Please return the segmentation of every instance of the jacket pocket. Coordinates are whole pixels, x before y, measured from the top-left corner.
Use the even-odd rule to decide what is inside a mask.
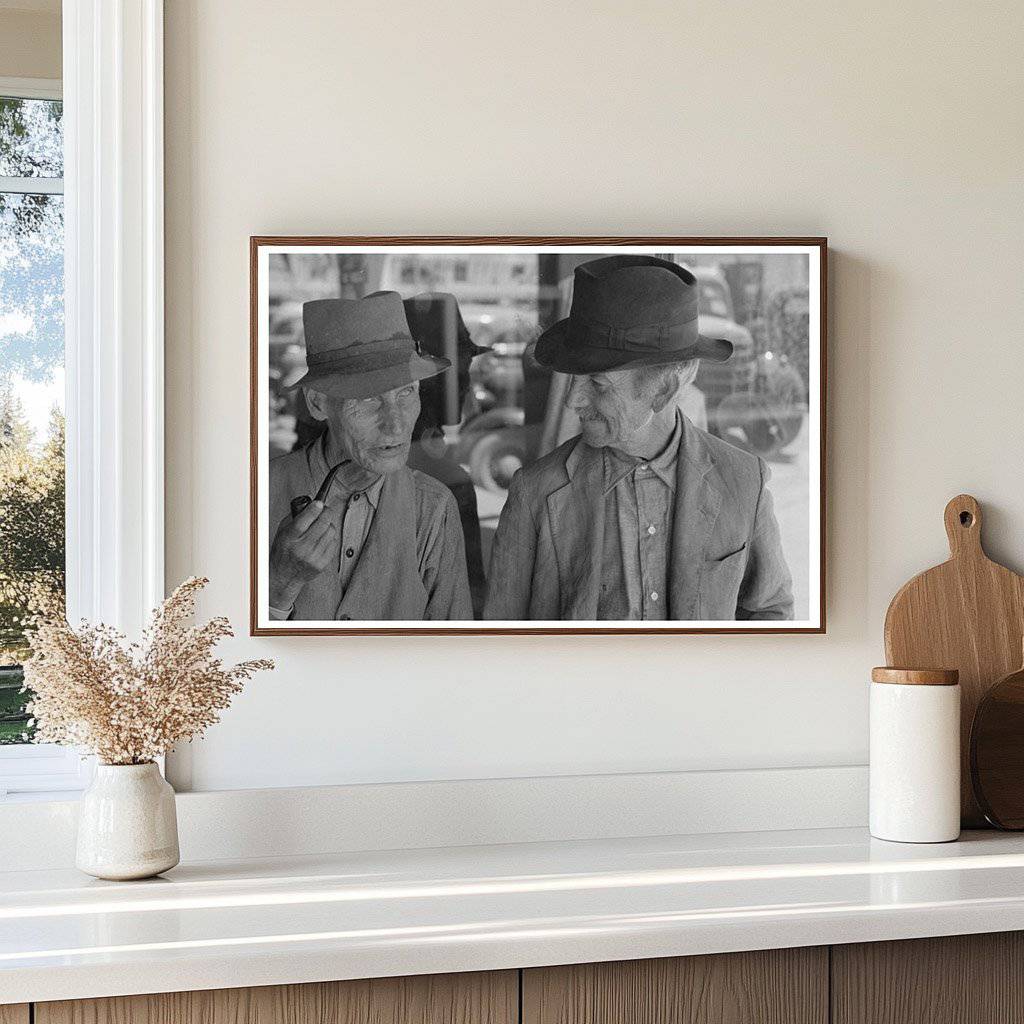
[[[703,620],[735,620],[739,591],[747,563],[747,543],[740,548],[718,559],[709,559],[705,561],[701,575],[698,602],[698,615]]]
[[[745,541],[739,548],[718,558],[710,559],[707,560],[707,564],[712,565],[717,565],[736,557],[745,551],[748,545]]]

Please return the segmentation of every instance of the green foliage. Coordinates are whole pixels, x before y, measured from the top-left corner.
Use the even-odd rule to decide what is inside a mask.
[[[28,619],[42,604],[63,600],[65,563],[64,422],[58,410],[53,411],[47,440],[38,446],[14,389],[20,380],[47,381],[63,359],[63,198],[60,194],[0,192],[0,744],[24,742],[32,734],[24,708],[31,695],[23,692],[20,663],[29,653]],[[25,179],[59,178],[63,171],[62,105],[58,102],[0,98],[0,175]]]
[[[65,548],[64,417],[54,409],[46,442],[40,447],[35,447],[19,401],[8,388],[0,392],[0,666],[14,666],[28,656],[30,640],[26,620],[45,603],[63,600],[65,577]],[[0,670],[0,742],[20,742],[24,726],[20,710],[30,695],[17,694],[18,709],[12,707],[14,674]]]
[[[20,666],[0,666],[0,745],[9,744],[19,744],[31,740],[35,730],[34,723],[30,724],[30,717],[24,708],[28,695],[22,691],[23,681],[23,674]]]

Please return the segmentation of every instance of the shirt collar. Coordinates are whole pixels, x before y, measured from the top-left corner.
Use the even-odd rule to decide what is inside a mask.
[[[677,413],[674,429],[666,446],[654,460],[646,460],[629,455],[610,447],[604,448],[604,493],[605,495],[639,467],[646,466],[667,486],[674,491],[676,486],[676,464],[682,436],[682,417]]]
[[[378,508],[385,477],[382,473],[376,480],[376,481],[367,488],[364,493],[368,502],[376,512],[377,507]]]

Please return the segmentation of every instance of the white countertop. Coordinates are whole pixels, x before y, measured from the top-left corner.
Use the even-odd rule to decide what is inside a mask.
[[[98,882],[72,870],[0,872],[0,1003],[544,965],[1024,929],[1024,836],[987,832],[966,833],[959,843],[913,846],[876,842],[859,829],[828,830],[517,844],[182,864],[160,879],[133,883]]]

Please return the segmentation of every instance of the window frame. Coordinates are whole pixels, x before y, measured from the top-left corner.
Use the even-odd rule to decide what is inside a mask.
[[[0,76],[0,95],[21,99],[62,100],[63,96],[62,81],[57,79]]]
[[[68,619],[101,621],[137,636],[149,612],[164,596],[163,0],[63,0],[63,80],[0,79],[0,88],[16,86],[20,97],[64,100],[66,458],[66,566]],[[26,744],[0,748],[0,800],[67,798],[89,784],[94,760],[57,746]]]
[[[50,744],[10,744],[0,746],[0,801],[30,793],[55,793],[81,790],[92,776],[92,764],[71,750]],[[43,100],[54,102],[63,100],[62,81],[54,79],[0,77],[0,97],[7,98]],[[64,178],[0,176],[0,192],[23,194],[64,194]]]
[[[0,98],[40,100],[55,102],[63,100],[62,81],[57,79],[43,79],[8,77],[0,76]],[[24,194],[64,194],[64,179],[51,177],[25,177],[0,175],[0,192]]]

